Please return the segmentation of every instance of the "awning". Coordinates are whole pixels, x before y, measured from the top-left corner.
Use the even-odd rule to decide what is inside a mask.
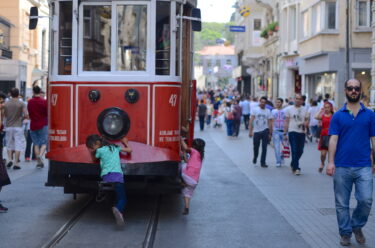
[[[43,77],[48,75],[47,71],[44,71],[37,68],[34,68],[32,72],[32,82],[33,82],[42,78]]]

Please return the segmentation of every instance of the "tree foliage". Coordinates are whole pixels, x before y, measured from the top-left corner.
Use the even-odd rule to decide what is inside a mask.
[[[199,51],[200,50],[205,46],[217,45],[216,44],[216,40],[219,39],[223,38],[228,41],[232,45],[234,41],[234,34],[231,32],[229,32],[229,25],[233,25],[230,23],[223,23],[207,22],[203,22],[202,25],[202,31],[200,32],[194,32],[195,36],[194,45],[195,51]]]

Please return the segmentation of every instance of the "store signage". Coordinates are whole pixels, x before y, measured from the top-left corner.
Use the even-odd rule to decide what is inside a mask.
[[[245,32],[246,29],[245,26],[229,26],[230,32]]]

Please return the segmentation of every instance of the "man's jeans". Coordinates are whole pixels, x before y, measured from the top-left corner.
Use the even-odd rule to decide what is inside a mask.
[[[373,182],[372,167],[337,167],[334,176],[334,185],[336,212],[340,235],[351,235],[353,229],[361,228],[366,224],[371,210],[373,190]],[[349,204],[353,183],[355,186],[355,197],[357,201],[357,206],[352,215],[352,219],[350,216]]]
[[[305,142],[305,134],[303,133],[293,132],[289,132],[289,143],[290,143],[292,159],[291,164],[293,171],[300,170],[299,164],[299,160],[301,157],[302,156]]]
[[[199,116],[199,118],[200,130],[203,131],[204,129],[205,120],[205,116],[203,115],[204,116]]]
[[[243,115],[244,123],[246,131],[247,129],[248,131],[249,125],[250,114],[245,114],[247,115]]]
[[[282,153],[281,152],[281,148],[282,142],[284,138],[283,133],[283,131],[275,130],[273,132],[273,141],[275,153],[276,161],[276,163],[280,165],[284,163],[284,158]]]
[[[269,136],[269,130],[267,129],[263,130],[265,131],[258,132],[254,132],[253,142],[254,154],[254,159],[256,160],[258,156],[260,143],[262,140],[262,146],[261,161],[261,165],[266,165],[266,158],[267,148]]]

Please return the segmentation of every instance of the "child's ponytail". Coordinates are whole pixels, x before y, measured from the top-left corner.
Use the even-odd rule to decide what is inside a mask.
[[[192,147],[198,151],[200,153],[202,161],[204,159],[204,155],[205,151],[204,152],[205,145],[205,141],[202,139],[198,138],[193,140]]]

